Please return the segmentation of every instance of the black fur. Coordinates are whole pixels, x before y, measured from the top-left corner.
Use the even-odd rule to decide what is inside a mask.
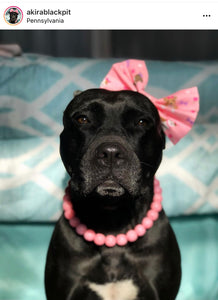
[[[18,14],[19,13],[12,11],[14,12],[10,12],[10,18],[9,22],[12,24],[15,24],[17,20]]]
[[[162,159],[162,151],[165,146],[165,138],[157,110],[150,100],[141,94],[131,91],[125,91],[113,92],[101,89],[91,89],[76,95],[65,110],[63,119],[64,129],[60,138],[60,151],[63,162],[67,171],[71,177],[71,199],[77,214],[81,221],[94,230],[106,234],[112,234],[125,233],[141,222],[148,209],[153,197],[153,183],[154,175]],[[102,284],[131,278],[139,290],[136,300],[174,300],[179,288],[181,275],[180,260],[180,253],[174,233],[163,210],[158,219],[145,235],[133,243],[129,243],[124,247],[117,246],[110,248],[103,246],[99,247],[77,235],[62,215],[56,226],[51,240],[47,258],[45,278],[47,300],[100,300],[99,296],[89,288],[88,283],[92,282]]]

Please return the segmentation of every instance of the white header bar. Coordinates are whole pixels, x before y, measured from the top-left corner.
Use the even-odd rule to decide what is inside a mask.
[[[135,1],[129,2],[112,0],[111,2],[105,1],[95,1],[65,2],[56,2],[47,0],[46,2],[40,2],[34,3],[24,1],[0,2],[0,29],[14,29],[18,30],[29,29],[134,29],[218,29],[218,2],[206,2],[208,3],[194,1],[190,2],[186,1],[182,1],[165,2],[162,0],[149,2],[147,1]],[[17,19],[14,24],[10,17],[10,11],[17,11]]]

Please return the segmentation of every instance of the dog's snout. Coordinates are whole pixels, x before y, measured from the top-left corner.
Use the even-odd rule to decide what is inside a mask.
[[[121,145],[117,143],[101,143],[96,149],[95,155],[98,163],[99,164],[102,166],[109,167],[118,167],[125,163],[127,158],[127,153],[125,148]]]

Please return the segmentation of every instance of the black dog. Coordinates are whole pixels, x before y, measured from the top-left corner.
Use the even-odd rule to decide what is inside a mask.
[[[165,146],[165,136],[162,130],[159,114],[150,100],[141,94],[131,91],[125,91],[113,92],[101,89],[91,89],[76,95],[65,110],[63,119],[64,129],[61,135],[60,153],[65,167],[71,178],[70,184],[71,200],[77,215],[83,223],[97,232],[115,235],[126,232],[142,221],[152,201],[154,175],[162,159],[162,151]],[[47,300],[149,300],[153,299],[166,300],[175,299],[179,288],[181,275],[180,262],[180,253],[173,231],[163,210],[158,218],[144,236],[133,243],[129,242],[125,247],[116,246],[111,248],[104,246],[97,246],[92,242],[87,242],[69,225],[69,221],[62,216],[57,224],[52,237],[48,253],[45,277]]]
[[[17,21],[18,13],[15,11],[11,11],[10,14],[10,18],[9,22],[12,24],[15,24]]]

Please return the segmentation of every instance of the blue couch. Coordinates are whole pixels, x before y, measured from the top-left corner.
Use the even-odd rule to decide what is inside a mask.
[[[43,280],[46,253],[55,222],[60,217],[63,192],[68,180],[68,176],[62,164],[59,154],[59,135],[62,129],[62,115],[64,109],[73,96],[73,92],[78,89],[83,90],[99,86],[115,59],[100,60],[92,59],[56,58],[38,55],[26,54],[22,56],[8,59],[0,57],[0,300],[45,300]],[[174,147],[168,140],[162,164],[157,174],[163,189],[163,205],[177,236],[182,256],[182,281],[177,300],[218,300],[218,128],[218,61],[198,62],[176,62],[146,61],[149,74],[148,92],[157,97],[162,97],[184,88],[198,86],[200,95],[200,112],[192,131]]]

